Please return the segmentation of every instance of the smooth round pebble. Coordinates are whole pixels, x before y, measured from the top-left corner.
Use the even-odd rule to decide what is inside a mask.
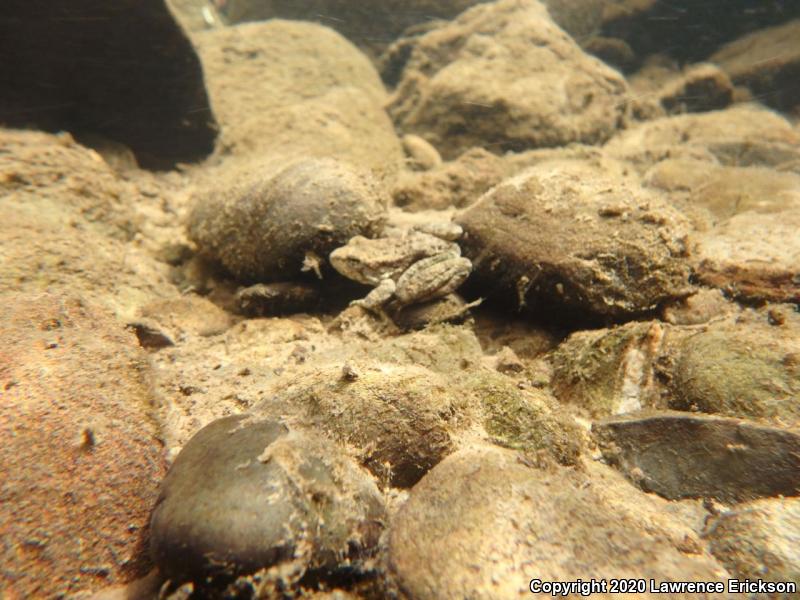
[[[190,581],[219,582],[280,564],[285,566],[277,577],[299,577],[309,569],[335,572],[338,565],[346,565],[351,571],[374,547],[383,527],[384,505],[374,482],[331,442],[319,436],[311,436],[274,420],[256,420],[244,414],[216,420],[198,432],[181,451],[164,480],[152,517],[151,553],[158,567],[175,584]]]

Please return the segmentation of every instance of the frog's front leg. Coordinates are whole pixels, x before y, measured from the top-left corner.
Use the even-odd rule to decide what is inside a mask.
[[[362,299],[354,301],[350,305],[360,306],[368,310],[373,311],[379,310],[394,296],[396,285],[392,279],[387,277],[380,280],[379,284],[366,296]]]

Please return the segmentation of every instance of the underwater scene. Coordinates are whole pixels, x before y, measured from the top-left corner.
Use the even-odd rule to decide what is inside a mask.
[[[774,0],[4,0],[0,19],[0,600],[501,600],[530,598],[797,598],[800,581],[800,1]]]

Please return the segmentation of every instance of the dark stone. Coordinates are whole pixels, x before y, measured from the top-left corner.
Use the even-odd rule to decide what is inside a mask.
[[[711,497],[724,502],[737,502],[763,497],[800,495],[800,436],[797,432],[737,419],[695,414],[662,412],[652,414],[610,418],[594,424],[592,428],[605,459],[645,491],[654,492],[668,499]]]
[[[183,448],[163,482],[161,494],[152,515],[151,550],[155,561],[163,573],[175,583],[191,580],[197,584],[225,582],[235,577],[282,563],[288,566],[279,577],[292,573],[299,577],[310,568],[334,573],[341,560],[350,569],[373,548],[382,529],[383,505],[375,484],[330,442],[318,436],[310,436],[272,420],[253,420],[244,414],[220,419],[203,428]]]
[[[125,0],[117,2],[94,0],[12,0],[4,3],[0,31],[0,124],[15,127],[34,127],[52,131],[66,130],[78,134],[98,134],[128,146],[133,150],[140,165],[146,168],[170,168],[177,162],[202,159],[213,150],[216,127],[205,90],[200,62],[190,42],[178,25],[162,0]]]

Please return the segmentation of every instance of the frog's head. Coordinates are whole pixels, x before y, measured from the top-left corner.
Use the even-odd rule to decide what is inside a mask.
[[[365,279],[364,268],[364,252],[360,248],[361,241],[367,239],[360,236],[354,236],[347,244],[332,251],[329,256],[329,261],[333,268],[342,275],[350,279],[367,284],[372,282]]]

